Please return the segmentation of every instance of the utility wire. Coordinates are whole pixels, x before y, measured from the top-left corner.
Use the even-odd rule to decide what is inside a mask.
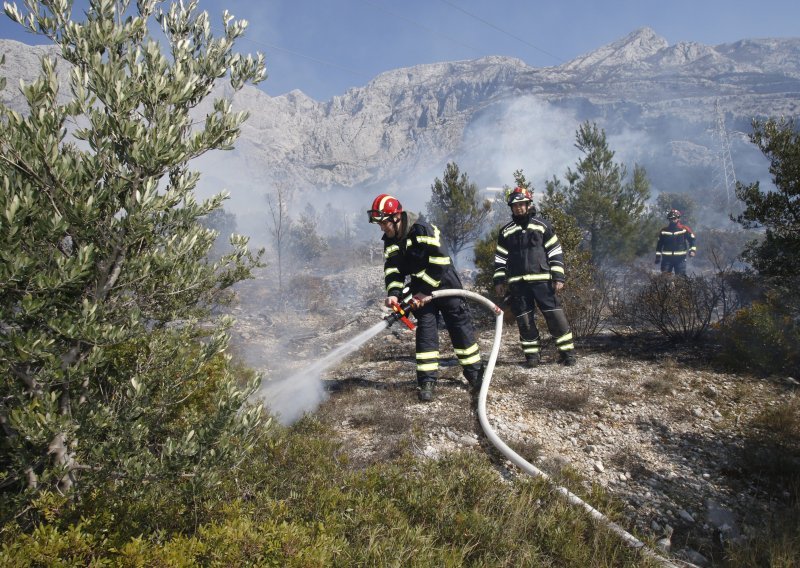
[[[548,56],[553,58],[560,63],[566,62],[562,58],[543,49],[512,33],[507,31],[484,19],[464,9],[448,0],[439,0],[443,3],[461,12],[506,35]]]
[[[299,57],[324,65],[331,67],[356,75],[367,78],[371,78],[375,75],[366,72],[346,67],[330,61],[320,59],[304,54],[261,41],[250,39],[245,35],[239,38],[240,41],[247,41],[260,46],[291,55]]]
[[[385,12],[396,18],[404,20],[424,30],[437,38],[443,39],[460,46],[465,47],[477,53],[481,53],[482,50],[471,45],[465,43],[457,39],[446,35],[409,17],[403,15],[393,10],[389,10],[379,3],[371,0],[363,0],[365,4],[369,4],[376,8]]]

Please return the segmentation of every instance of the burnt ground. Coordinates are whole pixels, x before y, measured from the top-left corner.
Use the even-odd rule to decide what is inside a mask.
[[[625,529],[653,542],[671,532],[672,551],[698,564],[717,565],[727,542],[758,536],[768,521],[796,500],[798,461],[798,383],[791,377],[762,378],[730,373],[713,367],[714,344],[685,345],[669,343],[657,337],[608,335],[577,342],[578,364],[569,368],[558,365],[553,345],[544,347],[544,363],[534,370],[523,367],[515,327],[506,326],[487,398],[487,417],[499,437],[524,459],[555,477],[577,476],[587,495],[599,485],[617,501]],[[462,377],[445,331],[441,331],[442,368],[434,402],[419,403],[416,394],[413,333],[395,324],[331,367],[318,379],[322,400],[307,409],[333,428],[354,469],[392,460],[408,452],[427,459],[437,459],[449,452],[489,452],[503,478],[525,475],[489,444],[477,419],[476,401]],[[312,363],[381,319],[380,267],[367,267],[348,285],[350,303],[322,304],[317,310],[287,307],[278,313],[264,310],[262,301],[243,302],[235,310],[234,346],[265,373],[265,384],[277,379],[278,358],[290,359],[295,370]],[[476,316],[480,328],[479,341],[484,358],[488,357],[494,334],[492,317],[485,312]],[[252,299],[257,283],[241,292]],[[336,295],[334,283],[327,292]]]

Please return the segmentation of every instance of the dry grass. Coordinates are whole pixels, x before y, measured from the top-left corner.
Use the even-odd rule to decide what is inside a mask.
[[[674,381],[668,377],[659,376],[647,380],[642,383],[642,388],[651,395],[662,396],[670,395],[674,389]]]
[[[640,396],[632,386],[628,382],[624,383],[619,383],[606,387],[603,394],[604,399],[612,403],[626,405],[640,398]]]
[[[762,431],[771,438],[790,444],[800,442],[800,399],[795,397],[787,401],[763,409],[751,422],[752,426]]]
[[[584,388],[569,390],[553,384],[536,385],[525,394],[525,399],[530,408],[534,408],[575,412],[584,411],[589,407],[590,399],[590,391]]]

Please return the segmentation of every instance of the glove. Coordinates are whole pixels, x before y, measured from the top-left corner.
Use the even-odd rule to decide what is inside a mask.
[[[661,260],[661,257],[660,256],[656,256],[655,260],[655,264],[659,264]]]
[[[505,297],[506,292],[506,288],[505,284],[500,283],[502,284],[496,284],[494,290],[495,288],[495,293],[497,297],[501,298]]]
[[[696,253],[693,251],[691,251],[688,253],[689,257],[694,257]]]
[[[422,307],[432,300],[432,296],[427,296],[423,294],[415,294],[409,302],[412,309],[418,309]]]

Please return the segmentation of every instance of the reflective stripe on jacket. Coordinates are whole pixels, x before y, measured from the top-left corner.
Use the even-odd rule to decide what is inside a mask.
[[[529,215],[527,222],[519,223],[512,221],[500,229],[496,248],[493,279],[495,284],[554,280],[565,281],[563,250],[551,224],[543,219]]]
[[[695,236],[690,228],[678,222],[674,223],[670,223],[667,227],[662,228],[659,237],[657,244],[656,251],[657,256],[685,256],[689,251],[696,252],[695,240]]]
[[[411,295],[419,293],[429,295],[433,290],[440,289],[462,288],[461,284],[439,230],[436,226],[420,220],[412,213],[402,212],[402,220],[403,234],[396,238],[388,239],[384,234],[384,272],[387,295],[399,297],[405,285],[406,278],[410,277],[409,285]]]

